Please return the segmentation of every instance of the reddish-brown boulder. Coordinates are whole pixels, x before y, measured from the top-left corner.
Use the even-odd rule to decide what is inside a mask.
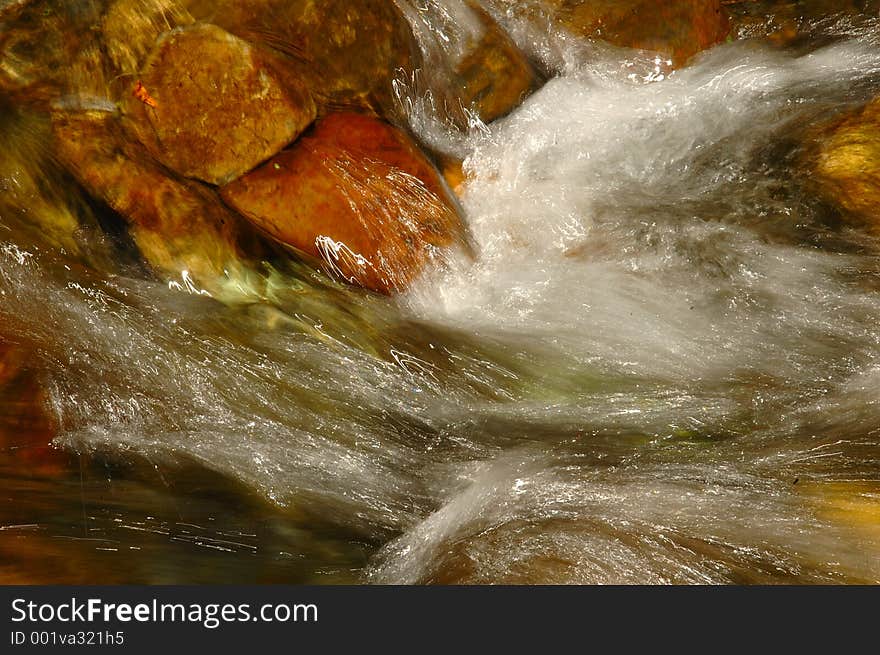
[[[366,116],[340,112],[322,119],[289,150],[280,154],[260,168],[223,188],[220,195],[233,207],[280,242],[325,261],[333,272],[350,282],[385,294],[404,290],[439,251],[452,245],[461,234],[462,226],[438,172],[408,136],[385,122]]]

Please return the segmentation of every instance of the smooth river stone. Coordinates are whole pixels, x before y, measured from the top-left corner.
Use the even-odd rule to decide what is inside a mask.
[[[880,99],[876,99],[860,110],[838,119],[815,130],[809,135],[812,142],[807,148],[807,168],[810,182],[824,198],[844,211],[847,217],[867,225],[875,231],[880,231]]]
[[[616,46],[634,48],[657,52],[671,60],[676,67],[682,67],[695,55],[725,40],[730,31],[730,22],[720,0],[541,0],[532,4],[548,15],[552,21],[576,35],[604,40]],[[523,5],[522,0],[495,0],[495,4],[508,5]]]
[[[392,0],[189,0],[187,7],[199,19],[214,23],[249,42],[286,55],[291,65],[306,78],[322,113],[330,113],[346,107],[368,107],[387,116],[394,109],[393,82],[400,70],[412,70],[415,45],[408,25]]]
[[[177,282],[191,291],[206,291],[220,299],[229,285],[234,287],[248,257],[259,253],[259,240],[247,223],[225,206],[211,189],[193,181],[176,179],[149,158],[142,147],[128,140],[114,116],[98,112],[57,113],[52,117],[56,153],[59,159],[90,195],[104,202],[126,220],[131,236],[146,261],[158,275]]]
[[[468,110],[487,123],[505,115],[521,104],[524,98],[537,86],[537,76],[525,56],[506,33],[478,3],[472,0],[402,0],[401,4],[422,49],[423,81],[440,102],[444,116],[463,127],[467,127],[467,117],[461,109]]]
[[[311,256],[323,259],[333,273],[351,283],[385,294],[403,291],[443,249],[455,244],[463,229],[453,201],[448,196],[440,175],[407,135],[383,121],[363,115],[340,113],[327,116],[293,146],[255,171],[223,188],[221,194],[225,201],[278,241]]]
[[[219,186],[249,171],[288,145],[314,120],[316,113],[314,102],[303,84],[244,41],[214,25],[199,24],[163,34],[145,64],[139,80],[152,102],[129,98],[128,113],[139,139],[155,158],[180,175]]]

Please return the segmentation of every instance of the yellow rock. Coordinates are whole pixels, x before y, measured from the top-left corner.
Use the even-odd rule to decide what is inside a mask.
[[[848,216],[866,224],[876,230],[880,230],[880,100],[875,100],[861,110],[821,127],[811,135],[812,144],[807,148],[807,164],[811,174],[810,179],[822,196],[845,211]]]
[[[126,78],[136,77],[148,55],[153,49],[160,35],[175,28],[193,24],[195,20],[178,0],[115,0],[109,6],[101,21],[102,39],[109,57],[119,74],[128,74]]]
[[[9,95],[18,103],[45,105],[62,95],[68,87],[69,64],[86,45],[94,40],[94,36],[88,28],[91,22],[99,19],[95,5],[91,3],[69,3],[50,0],[0,2],[0,91]]]
[[[147,61],[129,104],[128,114],[139,138],[155,158],[181,175],[220,185],[250,170],[292,142],[315,118],[315,106],[305,87],[242,40],[213,25],[197,24],[163,34]]]
[[[880,557],[880,481],[830,481],[801,484],[798,488],[815,506],[820,516],[836,524],[851,528],[878,546],[877,557]]]
[[[21,113],[0,101],[0,179],[0,213],[7,228],[13,230],[17,245],[26,249],[35,246],[64,252],[69,257],[99,269],[107,269],[117,264],[117,253],[108,239],[102,238],[101,226],[86,206],[83,198],[65,176],[63,168],[56,163],[52,143],[51,124],[48,117],[32,112]]]
[[[467,176],[464,170],[464,165],[462,160],[454,157],[446,156],[441,158],[440,164],[442,173],[447,184],[452,191],[459,197],[463,196],[464,186],[467,180]]]

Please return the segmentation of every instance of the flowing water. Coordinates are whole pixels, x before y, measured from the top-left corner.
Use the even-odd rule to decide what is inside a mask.
[[[506,119],[462,133],[444,125],[420,92],[400,81],[401,108],[425,144],[466,156],[462,202],[478,256],[430,273],[406,295],[387,299],[337,285],[303,269],[265,269],[266,291],[225,305],[179,284],[151,281],[113,245],[82,227],[75,253],[29,225],[40,211],[100,222],[101,214],[53,165],[40,116],[4,109],[4,192],[30,200],[18,212],[6,201],[0,214],[0,326],[4,340],[29,353],[23,375],[46,410],[43,418],[4,415],[0,487],[0,575],[9,580],[117,582],[643,583],[780,582],[880,582],[880,333],[879,242],[862,229],[848,227],[813,192],[800,160],[811,127],[880,93],[880,23],[845,21],[817,26],[811,38],[787,49],[751,39],[720,46],[671,75],[655,60],[558,36],[539,41],[514,21],[506,25],[551,74],[548,83]],[[50,471],[30,463],[22,433],[53,433],[60,456]]]

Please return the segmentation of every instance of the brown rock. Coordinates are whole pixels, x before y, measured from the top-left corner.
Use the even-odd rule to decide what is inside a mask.
[[[281,71],[244,41],[213,25],[200,24],[174,30],[163,35],[144,66],[137,95],[128,102],[138,137],[154,157],[181,175],[220,185],[247,172],[294,140],[315,118],[315,108],[312,99],[301,83]]]
[[[558,24],[576,35],[600,39],[621,47],[635,48],[657,52],[671,59],[676,67],[682,66],[695,55],[723,41],[731,30],[729,20],[720,0],[539,0],[536,6]],[[503,4],[515,4],[520,0],[495,0]]]
[[[127,220],[131,235],[142,254],[155,271],[169,279],[191,284],[191,290],[203,289],[221,298],[228,279],[240,273],[252,249],[254,239],[239,217],[228,210],[210,189],[191,181],[177,180],[149,159],[140,147],[127,141],[115,116],[96,112],[53,115],[53,129],[58,157],[91,195],[103,201]]]
[[[406,14],[422,47],[423,62],[421,66],[427,73],[427,80],[432,92],[442,102],[444,114],[460,125],[466,126],[467,120],[461,109],[468,109],[485,122],[490,122],[506,114],[519,105],[535,86],[537,79],[535,72],[511,39],[477,3],[471,0],[448,0],[442,3],[433,0],[426,2],[405,2]]]
[[[341,113],[325,117],[291,149],[278,155],[264,166],[223,188],[220,195],[230,204],[278,241],[325,261],[333,271],[350,282],[385,294],[404,290],[441,249],[451,246],[461,234],[461,224],[437,171],[406,135],[384,122],[365,116]]]
[[[93,40],[88,28],[89,21],[97,20],[95,9],[90,3],[67,3],[48,0],[15,1],[0,5],[0,91],[13,97],[17,103],[44,105],[62,95],[69,85],[69,62]]]
[[[54,477],[62,474],[70,459],[63,451],[51,445],[57,431],[48,411],[49,406],[45,391],[32,367],[34,352],[26,347],[7,341],[0,335],[0,470],[5,469],[15,470],[20,477]]]
[[[857,113],[848,115],[818,129],[811,135],[813,143],[807,150],[807,168],[810,172],[810,181],[822,196],[845,211],[850,217],[866,223],[880,232],[880,99],[876,99]]]
[[[880,10],[880,3],[876,0],[808,0],[797,2],[790,0],[738,0],[726,4],[733,24],[733,33],[738,38],[768,37],[774,42],[787,46],[822,20],[844,17],[853,25],[853,21],[873,21]]]
[[[0,389],[6,387],[23,369],[28,358],[28,354],[26,350],[10,342],[0,338]]]
[[[187,6],[197,18],[215,23],[246,40],[284,54],[306,77],[322,110],[332,111],[344,106],[367,107],[386,114],[394,108],[392,84],[399,69],[411,70],[414,44],[407,24],[393,2],[384,0],[190,0]]]

